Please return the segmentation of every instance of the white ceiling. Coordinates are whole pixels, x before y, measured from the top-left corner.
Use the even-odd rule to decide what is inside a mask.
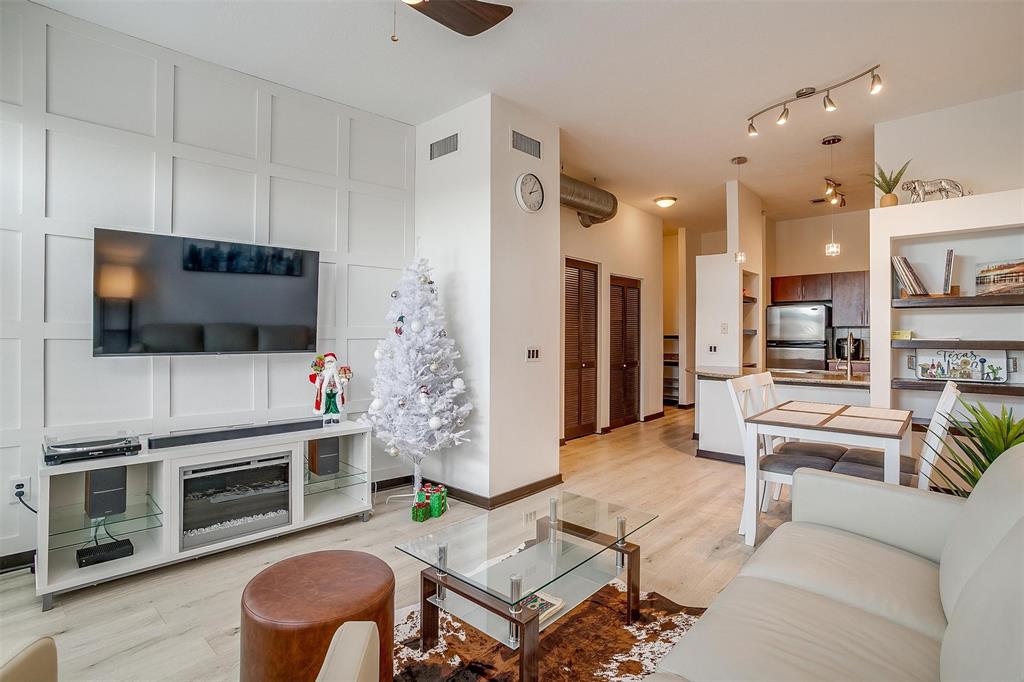
[[[864,174],[871,172],[874,123],[1024,88],[1024,2],[610,2],[512,0],[515,11],[503,24],[473,39],[457,35],[398,2],[398,44],[389,41],[396,2],[316,2],[276,0],[44,0],[48,6],[194,56],[415,125],[490,91],[532,108],[562,127],[562,156],[566,171],[606,186],[624,201],[664,216],[672,223],[710,230],[724,227],[724,181],[736,177],[730,157],[748,155],[741,179],[764,198],[769,215],[777,219],[823,214],[829,209],[808,204],[820,190],[828,156],[819,139],[838,132],[846,141],[835,148],[835,175],[849,190],[849,210],[871,207],[873,190]],[[886,87],[879,96],[869,97],[865,80],[832,93],[840,109],[826,115],[819,96],[792,104],[789,125],[777,127],[770,112],[758,120],[759,138],[746,137],[746,116],[804,86],[818,86],[844,78],[879,62]],[[650,200],[661,193],[681,198],[673,209],[658,210]]]

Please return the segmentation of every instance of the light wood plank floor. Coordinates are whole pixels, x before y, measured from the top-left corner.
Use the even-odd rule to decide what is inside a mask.
[[[424,533],[427,527],[410,522],[404,501],[387,506],[379,492],[372,520],[365,524],[355,520],[322,527],[58,596],[53,611],[42,613],[33,588],[33,576],[26,570],[0,576],[0,659],[4,659],[39,635],[54,635],[58,644],[61,680],[238,680],[239,597],[247,581],[267,565],[294,554],[330,548],[361,549],[381,557],[391,565],[397,576],[396,604],[400,606],[417,602],[417,574],[423,565],[392,548],[395,543]],[[631,538],[642,547],[642,589],[656,591],[683,605],[706,606],[726,586],[750,553],[737,532],[743,489],[742,466],[695,458],[696,441],[691,440],[693,411],[671,410],[666,418],[572,441],[560,450],[566,489],[592,496],[602,496],[661,516]],[[765,520],[762,536],[789,517],[789,502],[775,503]],[[460,502],[436,524],[445,524],[485,513]]]

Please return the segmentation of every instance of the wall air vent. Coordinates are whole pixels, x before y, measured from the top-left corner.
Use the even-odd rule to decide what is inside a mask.
[[[440,157],[458,150],[458,134],[456,133],[440,140],[434,142],[430,144],[429,159],[433,160]]]
[[[512,144],[513,148],[539,159],[541,158],[541,145],[540,141],[531,138],[513,129],[512,134]]]

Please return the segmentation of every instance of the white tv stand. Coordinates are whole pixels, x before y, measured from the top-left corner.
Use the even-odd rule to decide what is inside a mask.
[[[342,519],[357,516],[368,522],[372,509],[370,428],[347,420],[338,424],[296,431],[152,449],[145,444],[138,455],[93,459],[48,466],[40,458],[36,566],[36,593],[42,598],[44,611],[52,609],[53,595],[139,572]],[[290,461],[288,523],[189,549],[182,549],[182,470],[271,455]],[[84,511],[85,475],[90,470],[127,466],[127,511],[105,518],[105,528],[114,537],[132,540],[134,555],[80,568],[77,564],[76,549],[92,543],[95,532],[104,541],[107,534]],[[339,438],[340,472],[318,476],[309,471],[307,461],[310,440]]]

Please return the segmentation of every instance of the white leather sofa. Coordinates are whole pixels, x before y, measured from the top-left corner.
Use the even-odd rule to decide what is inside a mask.
[[[808,469],[797,470],[792,490],[793,521],[780,526],[754,554],[698,622],[662,660],[648,682],[708,681],[887,680],[1024,680],[1024,444],[1004,452],[988,470],[968,499]]]

